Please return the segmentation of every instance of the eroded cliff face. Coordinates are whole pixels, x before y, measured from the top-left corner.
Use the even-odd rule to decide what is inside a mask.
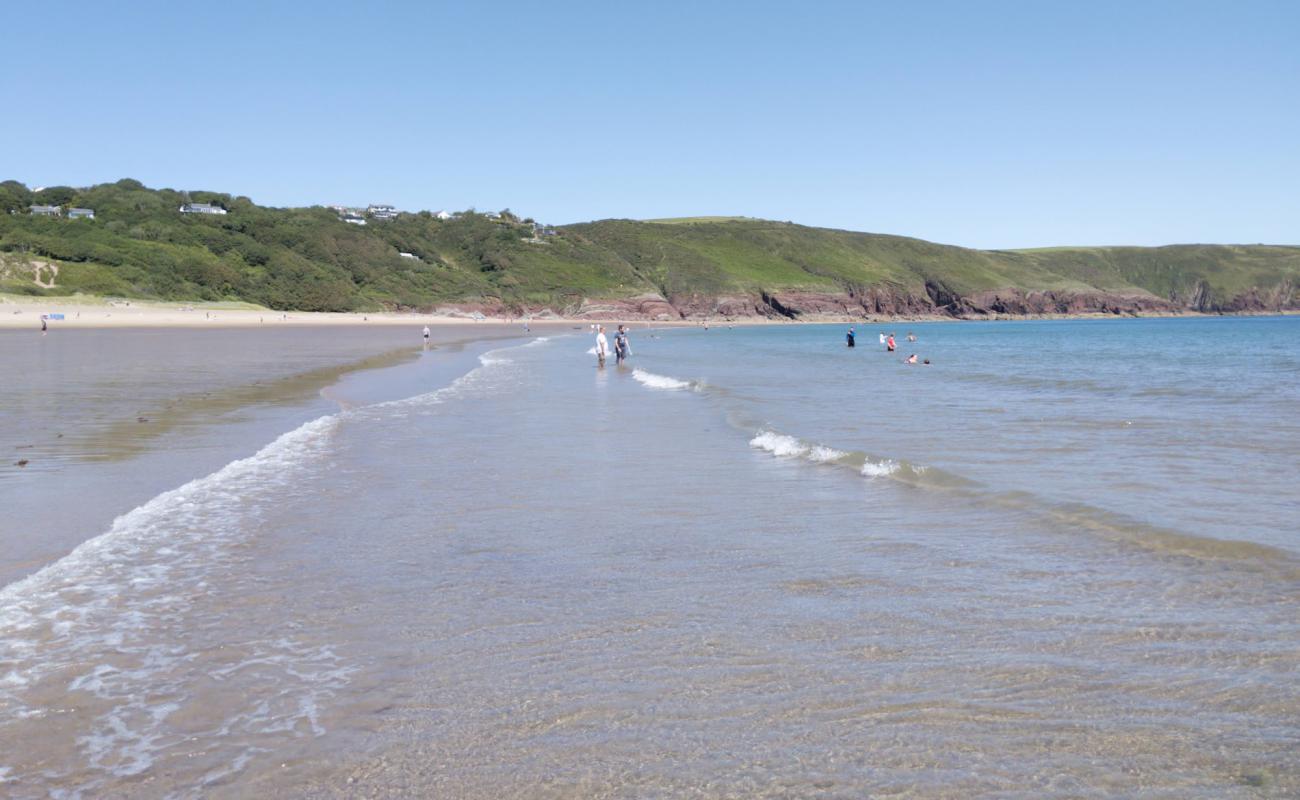
[[[1009,316],[1075,315],[1127,315],[1176,314],[1189,311],[1208,313],[1259,313],[1300,310],[1300,300],[1288,282],[1269,291],[1254,289],[1224,301],[1216,301],[1203,286],[1184,299],[1165,299],[1146,292],[1060,291],[1029,291],[1013,288],[983,291],[962,295],[935,284],[927,284],[923,293],[896,287],[874,287],[860,291],[830,292],[780,291],[713,296],[694,294],[666,297],[651,292],[624,299],[592,299],[577,297],[556,306],[520,306],[493,299],[440,306],[437,310],[444,313],[547,316],[597,320],[672,321],[714,319],[830,320],[887,317],[944,317],[958,319],[984,319]]]

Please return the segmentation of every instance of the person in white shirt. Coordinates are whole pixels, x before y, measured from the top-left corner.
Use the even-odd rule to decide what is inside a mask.
[[[427,325],[423,329],[423,340],[426,350],[430,341],[430,329]]]
[[[604,325],[597,327],[598,332],[596,339],[596,353],[598,361],[598,367],[604,366],[608,351],[608,344],[605,332]]]

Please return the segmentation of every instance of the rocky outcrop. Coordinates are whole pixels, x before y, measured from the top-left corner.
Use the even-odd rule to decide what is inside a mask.
[[[835,292],[779,291],[713,296],[700,294],[678,295],[669,299],[657,294],[644,294],[624,299],[596,299],[577,297],[557,308],[543,306],[517,307],[494,299],[440,306],[438,312],[456,315],[559,317],[595,320],[669,321],[687,319],[728,319],[815,320],[862,319],[885,317],[944,317],[962,319],[984,319],[1004,316],[1177,314],[1185,311],[1247,313],[1291,310],[1297,307],[1296,292],[1288,282],[1267,293],[1253,289],[1225,303],[1214,302],[1208,288],[1201,287],[1183,302],[1165,299],[1146,292],[1062,291],[1029,291],[1014,288],[980,291],[962,296],[939,283],[927,282],[922,293],[890,286]]]
[[[1235,296],[1214,309],[1230,313],[1262,313],[1295,310],[1300,307],[1300,298],[1297,298],[1295,289],[1290,281],[1284,279],[1280,284],[1270,290],[1262,291],[1255,287]]]
[[[664,321],[681,319],[680,311],[659,294],[643,294],[631,298],[619,300],[584,300],[566,315],[582,319],[630,319]]]
[[[1106,314],[1125,315],[1173,313],[1183,310],[1171,302],[1147,293],[1075,292],[1061,292],[1053,291],[1029,292],[1019,289],[1005,289],[975,293],[961,299],[962,313],[955,316],[979,316],[1002,315],[1024,316],[1054,314]]]

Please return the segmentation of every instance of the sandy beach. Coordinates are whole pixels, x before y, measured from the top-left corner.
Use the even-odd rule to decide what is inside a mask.
[[[63,315],[62,319],[48,319],[49,329],[70,328],[150,327],[206,327],[299,326],[466,325],[521,322],[520,318],[487,317],[479,318],[466,314],[429,314],[386,312],[285,312],[239,303],[194,303],[129,300],[110,300],[80,295],[67,298],[31,298],[8,295],[0,297],[0,329],[22,328],[39,329],[42,315]],[[530,324],[552,324],[570,321],[559,319],[533,319]]]

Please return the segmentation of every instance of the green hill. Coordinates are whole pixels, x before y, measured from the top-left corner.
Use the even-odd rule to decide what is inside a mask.
[[[1079,312],[1260,311],[1300,308],[1300,247],[1203,245],[982,251],[887,235],[860,233],[746,218],[710,217],[650,221],[608,220],[540,230],[507,211],[497,215],[466,212],[444,220],[422,211],[350,224],[331,208],[268,208],[225,193],[149,189],[134,180],[83,188],[51,187],[35,192],[12,180],[0,184],[0,291],[55,295],[77,292],[170,300],[243,300],[279,309],[350,310],[429,308],[445,305],[651,316],[939,313],[956,316]],[[94,220],[31,215],[30,205],[93,208]],[[208,203],[229,212],[223,215],[179,212],[184,203]]]

